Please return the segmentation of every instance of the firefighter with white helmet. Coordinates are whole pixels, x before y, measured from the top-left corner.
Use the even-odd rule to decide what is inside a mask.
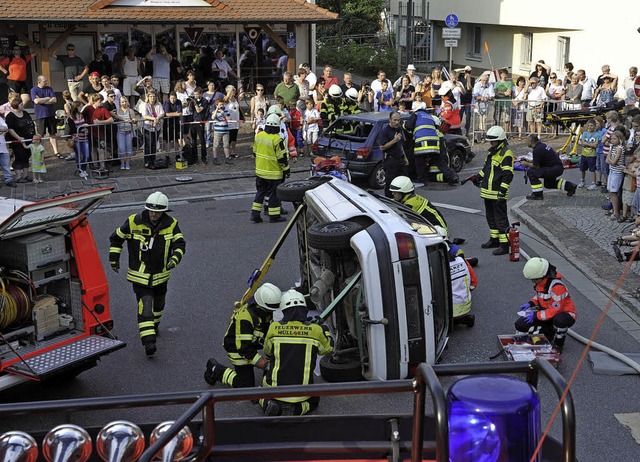
[[[306,302],[303,294],[295,290],[289,290],[283,293],[280,304],[280,308],[283,312],[283,318],[278,321],[273,321],[270,326],[264,342],[264,353],[268,358],[270,363],[263,381],[263,387],[274,387],[280,385],[298,385],[313,384],[313,376],[318,355],[325,355],[333,352],[333,340],[329,332],[324,326],[308,321]],[[319,403],[319,397],[301,396],[297,397],[285,397],[259,401],[266,415],[272,416],[279,415],[303,415],[316,409]]]
[[[340,86],[334,83],[328,90],[327,95],[321,105],[320,113],[324,126],[327,127],[339,117],[347,111],[347,104],[343,96],[343,92]]]
[[[345,104],[346,108],[345,110],[345,114],[356,114],[362,112],[362,111],[359,107],[358,103],[359,93],[357,89],[353,87],[346,89],[345,93]]]
[[[185,254],[186,244],[177,219],[168,215],[169,203],[167,196],[161,192],[157,191],[147,197],[143,211],[137,214],[130,215],[125,223],[114,231],[110,238],[109,262],[114,272],[119,272],[122,249],[126,240],[129,257],[127,278],[132,284],[138,303],[138,325],[140,337],[147,356],[153,356],[157,350],[156,341],[160,322],[164,311],[167,286],[171,271],[179,264]]]
[[[562,352],[567,331],[575,322],[577,315],[575,305],[563,281],[563,277],[548,260],[538,257],[533,257],[524,265],[523,276],[533,281],[536,293],[530,300],[519,307],[519,319],[514,323],[517,331],[533,335],[544,334],[559,352]]]
[[[442,103],[436,113],[444,120],[440,125],[440,129],[445,135],[446,133],[462,135],[460,111],[458,107],[456,107],[456,99],[454,96],[452,91],[455,86],[449,81],[443,83],[438,93],[442,98]]]
[[[474,185],[480,188],[480,196],[484,200],[486,217],[490,232],[490,239],[481,245],[482,248],[494,248],[493,255],[504,255],[509,253],[509,246],[507,232],[509,225],[507,210],[507,201],[509,190],[514,174],[514,157],[512,152],[509,148],[503,128],[499,126],[491,126],[486,133],[486,138],[491,144],[482,170],[475,175],[471,177]]]
[[[288,163],[288,154],[285,142],[280,135],[281,118],[277,113],[272,113],[267,118],[264,131],[260,131],[255,137],[254,141],[253,152],[256,159],[255,169],[256,175],[256,193],[251,210],[251,221],[255,223],[262,222],[261,214],[264,201],[268,197],[267,203],[268,207],[267,213],[271,222],[280,222],[286,220],[282,215],[281,203],[276,192],[277,186],[291,174]]]
[[[420,195],[415,193],[415,188],[410,178],[406,176],[397,176],[391,183],[389,189],[395,200],[411,208],[411,209],[425,218],[433,225],[439,226],[448,231],[445,219],[435,206],[426,198]]]
[[[210,358],[207,363],[204,375],[205,381],[210,385],[215,385],[218,381],[233,388],[254,387],[255,383],[254,368],[264,369],[269,361],[260,352],[263,346],[265,336],[273,319],[273,312],[279,309],[282,296],[281,290],[273,284],[265,283],[256,290],[253,297],[248,303],[240,305],[233,311],[230,323],[223,340],[223,346],[234,369],[221,365],[215,358]]]

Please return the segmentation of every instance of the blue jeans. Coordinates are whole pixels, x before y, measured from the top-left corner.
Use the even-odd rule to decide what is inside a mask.
[[[86,172],[87,168],[87,164],[90,160],[90,147],[88,141],[76,141],[75,144],[76,164],[78,169]]]
[[[133,152],[133,147],[132,143],[133,137],[133,131],[125,132],[120,130],[117,132],[118,154],[120,158],[127,156],[131,156]]]
[[[7,152],[0,152],[0,167],[2,170],[5,183],[9,183],[13,181],[13,177],[11,173],[10,166],[10,154]]]

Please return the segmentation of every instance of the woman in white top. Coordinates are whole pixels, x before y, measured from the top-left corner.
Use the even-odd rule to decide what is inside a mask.
[[[194,93],[195,88],[197,87],[197,83],[195,79],[195,72],[192,70],[188,70],[186,76],[187,80],[184,83],[186,91],[186,93],[191,97]]]
[[[263,84],[256,84],[256,95],[251,98],[250,103],[250,116],[252,121],[255,121],[257,117],[257,113],[258,109],[262,108],[266,116],[269,106],[269,101],[265,96],[265,92]]]
[[[143,126],[144,144],[144,162],[145,168],[154,168],[155,160],[157,149],[157,140],[158,134],[162,126],[162,119],[164,115],[164,110],[158,99],[157,93],[151,91],[147,96],[147,102],[142,105]]]
[[[516,85],[512,87],[512,119],[514,127],[518,127],[518,139],[522,139],[522,132],[524,125],[525,105],[524,101],[526,100],[526,89],[525,87],[526,79],[521,76],[516,80]]]
[[[182,129],[183,135],[183,139],[190,135],[190,129],[191,127],[190,122],[193,122],[193,116],[192,107],[189,103],[189,98],[191,98],[192,94],[189,94],[186,85],[186,81],[180,80],[175,84],[174,88],[177,98],[182,104],[182,121],[183,125]]]
[[[120,105],[113,115],[117,121],[117,127],[118,157],[120,161],[120,170],[130,170],[130,161],[133,154],[133,140],[134,128],[133,124],[137,121],[135,112],[129,106],[129,100],[125,97],[120,98]]]
[[[238,133],[240,126],[240,121],[242,118],[238,100],[237,99],[236,94],[237,90],[232,84],[225,87],[226,94],[224,98],[225,104],[225,109],[228,114],[229,122],[228,121],[229,133],[230,157],[237,158],[236,149],[236,145]]]
[[[140,80],[140,58],[135,56],[136,48],[131,46],[127,50],[127,55],[122,59],[121,66],[121,71],[124,76],[123,85],[123,95],[129,98],[130,107],[131,106],[135,105],[135,98],[139,95],[134,89]]]
[[[5,184],[10,187],[15,187],[13,176],[10,169],[10,155],[7,148],[5,137],[5,135],[8,131],[8,127],[3,116],[0,113],[0,167],[2,170],[3,175]]]

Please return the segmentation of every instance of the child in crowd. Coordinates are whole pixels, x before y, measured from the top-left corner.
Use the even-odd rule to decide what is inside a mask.
[[[33,175],[33,183],[43,183],[44,181],[41,175],[46,172],[46,167],[44,161],[44,148],[41,143],[41,135],[33,135],[32,142],[29,146],[23,143],[21,144],[30,151],[30,162]]]
[[[609,171],[607,187],[612,205],[613,211],[612,215],[610,219],[621,222],[620,205],[618,193],[622,185],[624,164],[625,165],[624,147],[626,138],[623,132],[617,130],[612,132],[609,138],[610,147],[609,152],[605,161],[609,166]]]
[[[229,135],[230,157],[237,158],[236,149],[237,138],[240,126],[240,121],[244,120],[240,106],[236,96],[237,92],[236,88],[232,85],[228,85],[225,89],[227,95],[224,97],[225,105],[225,111],[229,118]]]
[[[283,97],[277,97],[276,99],[276,103],[280,109],[282,113],[281,120],[286,123],[284,124],[289,124],[290,120],[290,114],[285,105]]]
[[[312,98],[308,98],[305,103],[306,107],[303,117],[304,119],[303,126],[304,148],[304,154],[309,155],[313,145],[317,140],[319,132],[319,126],[318,124],[321,119],[319,111],[315,108],[314,102]]]
[[[381,83],[381,90],[377,92],[375,97],[378,102],[378,112],[392,112],[394,103],[393,93],[388,87],[388,81],[384,79]]]
[[[215,108],[212,112],[211,118],[213,122],[213,163],[216,165],[220,165],[220,161],[218,158],[219,147],[222,145],[227,164],[233,163],[230,157],[229,140],[229,120],[228,115],[225,111],[225,104],[223,99],[218,99],[215,103]]]
[[[410,113],[411,112],[407,110],[407,105],[406,101],[399,101],[398,104],[398,113],[402,115],[409,115]]]
[[[601,138],[600,132],[596,130],[596,123],[595,119],[589,119],[585,125],[585,131],[580,135],[579,144],[582,148],[580,162],[581,180],[577,187],[580,188],[585,188],[585,178],[587,169],[592,175],[592,183],[586,188],[589,190],[595,190],[599,187],[596,184],[596,147],[600,144]]]
[[[416,111],[420,109],[426,109],[427,107],[426,103],[424,102],[422,97],[422,93],[418,92],[416,92],[414,96],[415,101],[414,102],[412,106],[412,111]]]
[[[607,176],[610,170],[610,163],[606,162],[611,148],[610,138],[613,132],[621,123],[619,114],[615,111],[610,111],[606,113],[606,120],[607,124],[602,137],[602,155],[604,159],[602,166],[601,176],[603,185],[602,190],[603,194],[607,192]]]
[[[623,169],[624,175],[622,197],[622,212],[621,220],[629,222],[634,222],[635,220],[632,205],[634,194],[636,190],[636,179],[639,163],[634,154],[631,154],[627,159],[627,166]]]
[[[264,108],[258,108],[256,113],[256,117],[255,119],[252,123],[252,127],[254,130],[255,134],[256,134],[263,129],[266,123],[265,112]]]
[[[297,110],[296,100],[289,103],[290,130],[295,140],[295,145],[296,149],[301,157],[304,156],[304,152],[299,152],[303,146],[302,139],[302,132],[301,128],[302,124],[302,116],[301,112]]]

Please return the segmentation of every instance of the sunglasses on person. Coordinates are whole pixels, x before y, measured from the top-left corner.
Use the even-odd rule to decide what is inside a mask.
[[[261,92],[265,90],[262,88],[257,88],[256,91],[257,91]]]
[[[74,48],[67,48],[67,51],[73,51],[76,49]]]

